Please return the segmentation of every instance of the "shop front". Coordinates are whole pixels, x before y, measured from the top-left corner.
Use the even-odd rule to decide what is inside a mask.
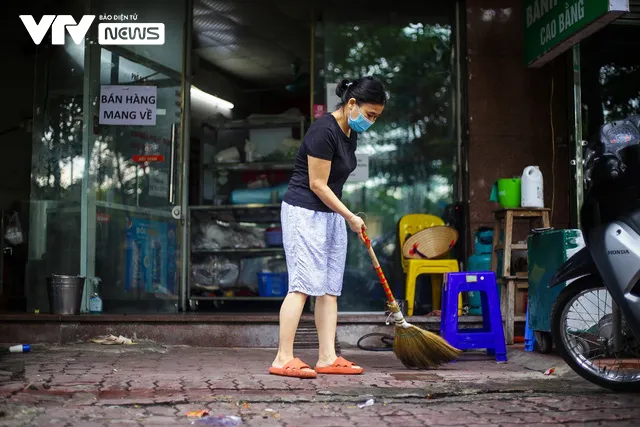
[[[575,104],[579,106],[579,121],[582,125],[576,129],[583,140],[588,140],[596,136],[601,125],[609,121],[620,120],[640,112],[638,101],[638,83],[640,60],[629,54],[638,44],[638,36],[640,32],[640,3],[636,1],[629,1],[629,11],[605,28],[581,42],[575,50],[574,63],[579,71],[580,96],[575,98]]]
[[[101,315],[77,316],[76,322],[139,322],[234,323],[238,328],[231,333],[218,324],[214,338],[229,345],[273,345],[279,307],[286,291],[286,272],[279,228],[280,202],[293,168],[293,156],[312,120],[336,107],[335,86],[340,79],[374,73],[385,80],[391,97],[382,117],[358,142],[358,167],[345,186],[344,200],[353,212],[363,212],[379,259],[397,298],[405,297],[405,277],[398,234],[401,217],[418,212],[442,218],[458,230],[459,238],[452,255],[466,269],[470,236],[482,226],[493,227],[496,204],[490,201],[491,184],[501,177],[519,176],[527,165],[539,165],[545,180],[544,205],[550,207],[551,224],[564,229],[577,221],[569,216],[579,202],[570,162],[575,156],[574,120],[583,121],[571,111],[574,95],[580,92],[580,81],[573,78],[571,46],[546,56],[560,39],[528,39],[527,6],[514,1],[432,2],[394,10],[385,2],[370,2],[346,10],[338,1],[303,5],[287,0],[273,0],[268,7],[259,2],[137,0],[117,3],[69,3],[67,13],[77,16],[92,13],[103,24],[118,14],[140,23],[162,22],[165,29],[165,45],[101,45],[97,25],[92,26],[84,43],[76,44],[68,34],[64,45],[40,45],[37,54],[26,295],[28,314],[49,312],[46,279],[53,274],[86,276],[82,312],[89,311],[91,294],[98,293],[102,302]],[[385,298],[364,248],[351,236],[342,296],[339,303],[341,339],[352,344],[363,334],[381,327]],[[414,317],[436,329],[439,317],[424,317],[440,307],[430,291],[431,279],[426,275],[417,278]],[[180,343],[211,342],[186,327],[172,340]],[[599,51],[588,44],[613,30],[612,24],[583,41],[581,50]],[[591,54],[599,72],[607,71],[608,58]],[[173,341],[148,324],[142,335]],[[604,98],[584,102],[591,123],[594,106]],[[611,76],[634,69],[624,61]],[[535,25],[547,26],[539,9]],[[528,67],[545,55],[545,66]],[[584,100],[593,93],[583,81]],[[614,26],[626,34],[633,27]],[[479,321],[478,316],[465,316],[467,322]],[[633,105],[621,97],[616,105]]]
[[[36,65],[29,245],[27,296],[28,312],[48,312],[46,278],[53,274],[82,276],[87,278],[83,300],[83,311],[87,311],[90,296],[96,292],[102,297],[104,313],[176,310],[179,301],[181,236],[180,217],[173,211],[181,206],[184,132],[188,131],[185,121],[184,36],[188,13],[186,1],[167,1],[158,2],[138,1],[104,2],[100,1],[68,3],[63,9],[72,16],[95,15],[95,21],[112,24],[125,21],[164,24],[164,45],[115,45],[103,42],[96,22],[89,29],[85,41],[76,44],[68,33],[63,45],[48,44],[39,46]]]
[[[635,92],[623,83],[617,83],[624,79],[633,80],[633,67],[624,52],[635,34],[639,21],[637,15],[640,4],[634,1],[622,0],[574,1],[562,8],[555,2],[543,2],[532,0],[525,3],[525,47],[524,54],[527,65],[532,68],[548,67],[550,63],[562,60],[569,66],[567,94],[571,111],[568,117],[572,127],[569,155],[571,159],[570,174],[574,176],[569,187],[570,200],[571,224],[578,227],[580,223],[579,209],[582,203],[583,194],[582,181],[582,142],[597,137],[601,125],[606,121],[623,119],[636,111]]]
[[[428,213],[442,217],[447,207],[462,199],[460,74],[459,35],[460,5],[442,1],[393,13],[385,6],[367,8],[365,15],[351,14],[331,4],[311,5],[289,12],[295,28],[278,30],[255,14],[255,7],[221,2],[99,2],[68,4],[70,15],[94,14],[100,24],[123,21],[164,23],[165,42],[163,46],[110,45],[101,42],[97,24],[90,27],[85,43],[76,44],[68,33],[64,45],[41,45],[37,54],[27,297],[28,312],[48,312],[46,280],[53,274],[86,276],[82,310],[87,313],[91,296],[97,293],[102,301],[102,314],[176,313],[181,311],[276,314],[286,291],[286,273],[279,232],[279,204],[293,167],[293,158],[305,131],[318,115],[332,111],[336,104],[335,87],[338,80],[373,73],[385,78],[391,97],[383,118],[363,138],[358,150],[359,165],[345,189],[345,201],[353,211],[364,212],[383,265],[399,297],[405,292],[397,240],[399,219],[407,213]],[[384,295],[363,248],[355,238],[351,240],[340,310],[345,313],[384,312]],[[265,12],[288,28],[287,16],[275,7]],[[434,306],[428,291],[416,314],[429,312]],[[418,287],[429,287],[429,279],[424,277]],[[273,5],[287,8],[286,0]],[[246,23],[233,22],[236,15]]]

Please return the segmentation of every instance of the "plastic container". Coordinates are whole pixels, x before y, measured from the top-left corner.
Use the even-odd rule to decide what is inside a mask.
[[[288,188],[288,184],[285,183],[277,186],[264,188],[252,189],[241,189],[232,191],[230,198],[231,204],[265,204],[276,203],[282,200]]]
[[[259,189],[241,189],[232,191],[230,198],[232,204],[268,204],[272,202],[272,192],[271,188],[261,188]]]
[[[265,231],[265,239],[268,246],[273,247],[278,247],[283,246],[283,242],[282,229],[278,227],[279,228],[270,228]]]
[[[543,176],[538,166],[529,166],[524,169],[521,179],[521,207],[544,208],[543,181]]]
[[[89,301],[89,312],[93,314],[98,314],[102,313],[103,305],[102,299],[100,297],[96,291],[91,297]]]
[[[287,295],[288,291],[288,277],[287,273],[282,273],[260,272],[258,275],[258,282],[259,296],[264,297],[283,297]]]
[[[521,199],[521,178],[510,178],[508,179],[502,179],[498,180],[498,201],[504,209],[520,207]]]
[[[85,278],[77,276],[53,275],[47,279],[47,287],[50,306],[52,314],[69,315],[77,314],[81,311],[82,299],[85,282]]]

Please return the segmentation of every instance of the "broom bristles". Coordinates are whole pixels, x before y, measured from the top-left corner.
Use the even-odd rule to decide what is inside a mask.
[[[395,300],[387,304],[390,311],[397,315],[395,336],[393,349],[396,356],[403,364],[406,368],[413,368],[424,369],[435,368],[443,364],[449,363],[457,359],[462,352],[449,344],[446,340],[435,334],[417,327],[406,322],[403,317],[398,303]]]
[[[397,326],[394,341],[394,352],[397,358],[402,362],[405,367],[423,369],[434,368],[446,363],[456,360],[462,352],[452,346],[440,336],[412,325],[409,327]]]

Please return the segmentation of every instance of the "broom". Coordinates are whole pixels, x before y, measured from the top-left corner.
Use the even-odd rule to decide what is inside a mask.
[[[422,369],[438,367],[443,364],[456,360],[461,353],[461,351],[451,346],[442,337],[419,328],[407,322],[402,314],[399,306],[393,295],[371,245],[371,241],[363,229],[363,239],[388,300],[387,304],[396,325],[393,350],[397,358],[408,368],[417,368]]]

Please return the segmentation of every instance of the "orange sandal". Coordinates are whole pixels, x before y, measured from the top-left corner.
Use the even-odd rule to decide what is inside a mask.
[[[364,368],[353,368],[353,366],[357,366],[352,362],[347,360],[342,357],[338,357],[334,363],[330,366],[324,367],[319,367],[317,366],[314,368],[317,373],[322,374],[349,375],[358,375],[364,372]]]
[[[314,371],[302,370],[305,369],[311,369],[311,367],[303,362],[298,358],[294,358],[286,364],[282,368],[270,367],[268,372],[273,375],[292,377],[307,379],[312,379],[317,377],[317,373]]]

